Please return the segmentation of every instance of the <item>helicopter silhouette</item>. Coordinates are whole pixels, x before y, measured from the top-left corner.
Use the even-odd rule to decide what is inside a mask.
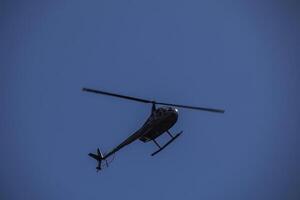
[[[177,122],[178,116],[178,109],[175,107],[181,108],[212,112],[219,113],[224,113],[225,111],[221,109],[209,108],[203,107],[199,107],[183,105],[158,102],[145,99],[139,98],[113,93],[92,89],[87,88],[83,88],[82,91],[111,96],[125,99],[139,102],[148,104],[152,104],[151,113],[147,120],[142,126],[142,127],[135,132],[114,148],[105,155],[97,147],[97,154],[89,153],[88,155],[93,158],[97,161],[97,171],[101,170],[103,166],[101,161],[105,161],[106,166],[108,166],[107,159],[121,149],[136,140],[139,140],[145,143],[148,142],[153,141],[158,148],[158,149],[150,155],[153,156],[160,152],[182,134],[182,131],[174,135],[168,130]],[[161,145],[155,140],[160,136],[164,133],[169,134],[170,140],[163,145]],[[156,107],[156,105],[161,105],[164,107]]]

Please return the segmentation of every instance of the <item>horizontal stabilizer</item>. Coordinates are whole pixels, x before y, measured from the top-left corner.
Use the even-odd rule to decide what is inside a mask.
[[[101,157],[98,155],[91,153],[88,154],[88,155],[93,158],[97,160],[97,161],[101,160]]]
[[[103,155],[100,151],[98,147],[97,149],[97,154],[89,153],[88,155],[96,160],[97,160],[98,164],[96,168],[98,172],[100,169],[101,171],[101,163],[103,159]]]

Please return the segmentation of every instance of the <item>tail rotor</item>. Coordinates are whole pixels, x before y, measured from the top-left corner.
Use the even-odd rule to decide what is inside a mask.
[[[101,164],[102,164],[102,160],[104,159],[103,155],[100,150],[101,149],[97,148],[97,154],[89,153],[88,155],[96,160],[97,160],[97,168],[96,166],[97,172],[101,170],[102,169]]]
[[[88,155],[97,161],[97,165],[96,168],[97,172],[101,170],[102,170],[103,166],[104,168],[109,166],[109,162],[110,164],[114,159],[114,157],[108,161],[107,158],[103,158],[105,157],[102,153],[99,148],[97,148],[97,152],[96,154],[92,153],[89,153]],[[105,163],[102,163],[102,161],[105,161]]]

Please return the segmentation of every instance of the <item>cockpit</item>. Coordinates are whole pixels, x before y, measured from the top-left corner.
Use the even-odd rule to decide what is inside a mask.
[[[178,110],[176,108],[170,107],[160,107],[156,109],[156,112],[158,116],[163,116],[176,114],[177,116]]]

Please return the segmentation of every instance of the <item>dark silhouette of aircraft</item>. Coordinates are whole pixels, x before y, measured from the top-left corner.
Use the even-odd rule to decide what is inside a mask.
[[[175,107],[205,111],[212,112],[220,113],[224,113],[225,111],[221,109],[208,108],[182,105],[174,104],[152,101],[144,99],[128,96],[113,93],[97,90],[86,88],[81,89],[86,92],[90,92],[98,94],[107,95],[111,96],[144,103],[152,104],[151,114],[141,128],[139,129],[114,148],[109,152],[107,154],[103,155],[97,147],[97,154],[89,153],[88,155],[96,160],[97,160],[98,164],[96,168],[98,171],[102,169],[102,160],[106,161],[106,166],[108,166],[107,158],[114,154],[122,148],[136,140],[139,140],[145,143],[151,141],[155,143],[158,148],[158,150],[152,153],[151,156],[154,156],[166,147],[182,134],[182,131],[174,135],[169,132],[169,129],[177,122],[178,116],[178,111]],[[166,133],[170,136],[170,140],[161,146],[155,139],[164,133]],[[163,105],[163,107],[156,108],[156,105]]]

